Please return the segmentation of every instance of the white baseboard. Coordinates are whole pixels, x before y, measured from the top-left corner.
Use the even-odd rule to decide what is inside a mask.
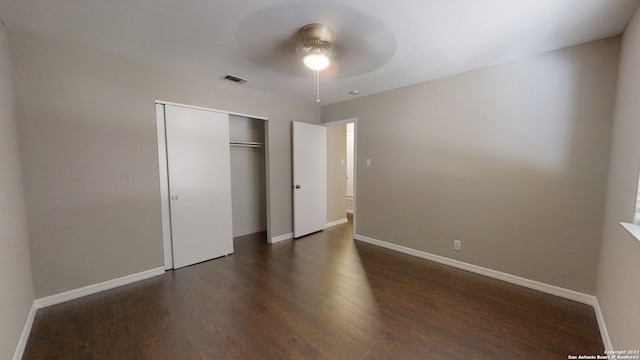
[[[335,221],[327,222],[325,226],[326,227],[330,227],[340,225],[348,222],[348,218],[343,218],[345,219],[340,219]]]
[[[529,288],[575,301],[593,306],[597,300],[595,296],[556,286],[540,282],[498,271],[467,263],[437,255],[422,251],[413,249],[399,245],[390,243],[356,234],[354,239],[393,250],[439,263],[493,278]]]
[[[597,298],[596,299],[593,305],[598,324],[605,350],[609,351],[613,351],[614,349],[610,338],[608,332],[605,322],[604,317]]]
[[[37,310],[43,308],[61,303],[117,287],[160,275],[165,273],[164,267],[152,269],[99,283],[42,298],[36,299],[33,302],[20,337],[14,351],[13,360],[18,360],[22,359],[26,346],[33,324]]]
[[[602,340],[606,350],[614,350],[605,324],[604,317],[597,299],[595,296],[548,284],[513,275],[448,258],[418,250],[356,234],[353,239],[403,253],[439,263],[482,275],[532,289],[564,298],[592,306],[594,309]]]
[[[37,310],[37,307],[34,300],[31,307],[27,317],[25,321],[25,324],[20,336],[13,355],[12,360],[21,360],[23,356],[27,343],[33,324]]]
[[[233,233],[233,237],[238,237],[252,234],[268,230],[265,228],[267,227],[257,227],[251,229],[243,230],[236,232]]]
[[[54,305],[75,299],[128,284],[156,276],[164,274],[164,266],[137,273],[114,279],[76,289],[42,298],[36,299],[34,302],[38,310],[39,309]]]
[[[275,243],[291,239],[293,238],[293,233],[288,233],[286,234],[281,235],[274,237],[272,237],[270,243]]]
[[[604,317],[596,297],[591,295],[528,279],[502,272],[482,267],[418,250],[356,234],[353,239],[403,253],[439,263],[493,278],[547,293],[582,303],[591,305],[594,309],[603,342],[606,350],[614,350],[605,324]],[[165,271],[163,266],[157,268],[91,285],[61,293],[34,300],[28,315],[22,332],[14,352],[12,360],[20,360],[24,352],[37,310],[43,308],[75,299],[163,274]],[[271,243],[275,243],[293,238],[292,232],[275,237],[271,238]]]

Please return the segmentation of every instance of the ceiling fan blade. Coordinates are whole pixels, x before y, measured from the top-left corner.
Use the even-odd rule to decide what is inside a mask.
[[[241,23],[236,35],[238,45],[242,53],[253,62],[267,68],[287,76],[307,77],[310,71],[302,65],[302,56],[297,52],[302,40],[298,30],[306,24],[315,23],[325,23],[334,30],[336,40],[333,44],[338,50],[329,69],[322,72],[332,78],[345,78],[370,72],[381,67],[392,59],[396,51],[396,41],[390,30],[379,20],[365,13],[345,5],[304,2],[294,4],[278,5],[264,8],[247,16]]]

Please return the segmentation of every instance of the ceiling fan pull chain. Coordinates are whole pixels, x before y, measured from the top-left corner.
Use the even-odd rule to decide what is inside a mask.
[[[316,102],[320,103],[319,84],[319,76],[320,72],[318,71],[314,71],[314,78],[315,92],[314,97],[316,98]]]

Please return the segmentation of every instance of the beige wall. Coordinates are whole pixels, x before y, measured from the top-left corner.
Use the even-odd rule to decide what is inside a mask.
[[[85,47],[30,34],[11,31],[10,42],[14,62],[20,142],[24,174],[36,297],[41,297],[146,270],[163,265],[155,110],[154,100],[158,99],[269,117],[268,132],[270,179],[270,215],[271,237],[291,232],[291,120],[319,123],[320,108],[314,103],[258,91],[219,80],[207,80],[131,61]]]
[[[322,107],[322,122],[358,117],[357,182],[358,234],[593,295],[595,290],[612,114],[616,80],[619,38],[612,38],[412,86]],[[462,240],[462,252],[453,251],[453,239]],[[364,167],[366,159],[372,159],[372,167]]]
[[[15,115],[8,41],[5,28],[0,25],[0,230],[0,359],[11,359],[34,298],[26,221],[26,216],[22,180],[18,150],[18,140]]]
[[[327,210],[326,221],[329,222],[346,219],[346,124],[327,126],[327,186]]]
[[[611,152],[600,260],[600,269],[596,294],[599,301],[613,346],[619,350],[640,349],[640,274],[640,242],[626,232],[617,222],[633,222],[633,217],[640,159],[640,10],[636,12],[623,34],[622,43]]]

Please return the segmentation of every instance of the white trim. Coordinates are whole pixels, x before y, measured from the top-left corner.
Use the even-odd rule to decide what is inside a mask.
[[[275,243],[291,239],[293,238],[293,233],[289,233],[281,235],[271,238],[271,239],[270,243],[274,244]]]
[[[357,117],[353,117],[355,118],[352,118],[340,120],[326,122],[322,122],[321,125],[327,126],[331,126],[344,124],[353,123],[357,122]]]
[[[604,316],[600,307],[598,300],[595,296],[528,279],[502,272],[470,264],[418,250],[356,234],[353,239],[421,258],[439,263],[507,282],[571,300],[592,306],[595,314],[603,343],[606,350],[614,350],[605,322]]]
[[[640,225],[624,222],[620,222],[620,226],[621,225],[637,240],[640,241]]]
[[[354,239],[410,255],[468,271],[521,286],[536,290],[578,302],[594,306],[597,300],[595,296],[556,286],[540,282],[498,271],[467,263],[437,255],[422,251],[413,249],[399,245],[390,243],[356,234]]]
[[[329,222],[328,221],[325,225],[325,229],[327,227],[330,227],[340,225],[348,222],[348,218],[344,218],[342,219],[337,220]]]
[[[162,104],[156,104],[157,137],[158,147],[158,157],[161,209],[162,229],[164,264],[165,271],[173,268],[173,257],[171,231],[170,208],[169,194],[168,171],[166,138],[165,115],[165,106]]]
[[[353,167],[353,183],[352,206],[351,212],[352,216],[353,236],[357,235],[357,203],[358,195],[357,197],[358,188],[357,184],[358,178],[358,141],[358,121],[357,117],[352,119],[354,124],[354,142]]]
[[[165,273],[164,266],[137,273],[106,281],[90,285],[61,293],[37,299],[34,302],[35,306],[39,309],[58,304],[75,299],[100,292],[153,277],[164,274]]]
[[[18,360],[22,359],[26,346],[33,324],[37,310],[37,306],[34,300],[30,309],[26,319],[24,326],[13,354],[12,360]]]
[[[269,128],[269,123],[268,121],[264,123],[264,129],[265,151],[264,155],[265,165],[265,185],[266,217],[266,227],[267,239],[271,238],[272,231],[271,229],[272,225],[271,214],[271,196],[270,192],[271,188],[270,169],[270,163],[271,165],[270,156],[269,145],[270,141]]]
[[[89,295],[146,279],[156,276],[161,275],[165,273],[164,266],[133,274],[80,288],[34,300],[28,314],[22,331],[13,354],[12,360],[18,360],[22,359],[32,328],[38,308],[40,309]]]
[[[233,236],[236,237],[238,237],[252,234],[257,233],[264,231],[266,231],[266,227],[256,227],[254,228],[249,229],[238,231],[239,232],[234,232]]]
[[[241,116],[255,119],[268,121],[267,117],[260,116],[241,113],[233,112],[225,110],[214,109],[212,108],[202,107],[185,104],[172,102],[161,100],[156,100],[155,103],[157,104],[168,105],[187,108],[192,109],[224,113],[231,115]]]
[[[601,336],[605,349],[605,350],[610,351],[614,350],[613,346],[611,342],[605,322],[604,316],[601,309],[596,297],[593,305],[598,324]]]

